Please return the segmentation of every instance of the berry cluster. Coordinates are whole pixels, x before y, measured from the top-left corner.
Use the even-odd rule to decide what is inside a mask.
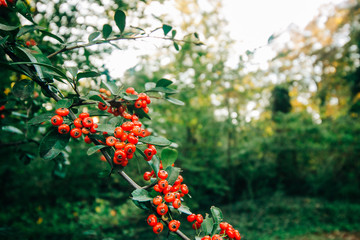
[[[233,226],[226,222],[221,222],[219,225],[219,226],[221,230],[219,234],[216,234],[211,237],[209,236],[205,236],[200,240],[221,240],[225,239],[240,240],[241,238],[239,231],[234,229]]]
[[[35,40],[33,39],[31,39],[27,41],[26,40],[25,45],[29,47],[32,46],[36,46],[37,44]]]
[[[1,113],[2,112],[5,110],[5,105],[1,105],[3,106],[0,106],[0,114],[1,112],[0,118],[3,119],[5,118],[5,114]]]
[[[190,214],[189,216],[188,214],[187,221],[191,223],[194,222],[192,226],[193,229],[196,230],[200,228],[202,223],[203,223],[203,216],[200,214]]]

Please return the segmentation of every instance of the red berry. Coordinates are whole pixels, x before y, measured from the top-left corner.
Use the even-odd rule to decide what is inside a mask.
[[[88,117],[84,118],[82,122],[83,126],[87,128],[91,128],[91,127],[93,124],[93,119],[91,117]]]
[[[142,130],[140,126],[134,126],[131,132],[132,133],[136,136],[140,136],[142,134]]]
[[[187,216],[187,220],[188,222],[192,222],[195,221],[196,217],[196,215],[195,214],[191,214]]]
[[[130,120],[132,117],[132,115],[126,112],[125,111],[122,115],[124,118]]]
[[[180,189],[183,194],[188,194],[189,190],[186,184],[181,184]]]
[[[89,113],[84,112],[80,114],[79,117],[79,118],[84,119],[90,116]]]
[[[169,185],[161,191],[163,192],[161,193],[165,194],[169,193],[171,190],[172,187],[173,186]]]
[[[202,240],[211,240],[211,237],[209,236],[204,236],[204,237],[200,239]]]
[[[149,158],[153,156],[154,155],[153,150],[152,148],[148,148],[144,150],[144,154]]]
[[[180,193],[176,192],[174,193],[175,199],[180,199]]]
[[[134,104],[135,108],[142,108],[142,100],[136,100]]]
[[[171,192],[167,193],[164,197],[164,200],[167,202],[173,202],[175,199],[174,193],[169,193]]]
[[[145,100],[147,95],[145,93],[142,93],[138,94],[138,100]]]
[[[126,89],[126,93],[133,94],[135,91],[135,89],[131,87],[130,87]]]
[[[174,232],[177,231],[180,226],[180,222],[177,220],[171,220],[168,225],[170,231]]]
[[[82,130],[82,133],[86,135],[90,133],[90,131],[86,128],[84,127],[80,130]]]
[[[76,118],[74,121],[74,126],[77,128],[82,128],[83,127],[82,123],[82,119],[80,118]]]
[[[161,179],[166,179],[168,177],[168,173],[164,170],[160,170],[158,173],[158,177]]]
[[[52,125],[56,126],[60,126],[63,122],[63,118],[61,116],[57,115],[56,115],[52,117],[51,120]]]
[[[114,163],[117,164],[121,164],[122,162],[122,161],[126,159],[126,153],[122,150],[116,150],[114,156]]]
[[[129,143],[125,145],[124,149],[127,155],[131,155],[134,154],[135,150],[136,150],[136,146],[134,144],[130,143]]]
[[[57,115],[58,114],[60,116],[67,116],[69,114],[69,110],[66,108],[60,108],[55,111]]]
[[[211,240],[223,240],[223,239],[220,235],[216,234],[212,236],[214,237],[211,238]]]
[[[121,128],[125,131],[131,131],[133,129],[134,125],[132,122],[124,122],[121,127],[123,127]]]
[[[85,136],[84,140],[86,144],[87,143],[88,144],[92,143],[92,142],[89,136]]]
[[[153,227],[153,232],[157,234],[161,233],[163,229],[163,224],[159,222]]]
[[[133,144],[137,144],[138,142],[138,138],[132,134],[129,134],[127,137],[128,142]]]
[[[73,128],[70,132],[70,136],[74,138],[79,138],[82,134],[82,132],[80,128]]]
[[[131,121],[134,122],[139,120],[138,115],[137,117],[134,113],[131,118]]]
[[[106,138],[106,145],[109,146],[114,146],[116,142],[116,139],[114,137],[110,136]]]
[[[69,125],[65,124],[63,124],[58,127],[58,132],[61,134],[67,134],[70,130],[70,129]]]
[[[125,132],[123,132],[120,136],[120,140],[123,142],[125,142],[128,138],[128,134]]]
[[[154,190],[157,192],[162,192],[162,191],[157,183],[154,187]]]
[[[148,225],[153,227],[154,226],[158,223],[158,221],[157,217],[153,214],[152,214],[148,216],[147,221]]]
[[[226,222],[221,222],[219,225],[220,229],[225,230],[229,227],[229,224]]]
[[[241,236],[238,230],[235,230],[235,234],[234,239],[237,240],[241,240]]]
[[[153,199],[153,204],[157,206],[158,205],[162,203],[162,197],[159,195],[154,198]]]
[[[195,230],[200,228],[201,226],[201,224],[196,221],[195,222],[192,226],[193,229]]]
[[[175,199],[172,203],[173,207],[176,209],[180,208],[181,204],[181,200],[179,199]]]
[[[96,131],[97,133],[96,128],[98,128],[98,124],[95,123],[91,126],[90,131],[92,133],[96,133]]]
[[[98,108],[103,111],[107,109],[109,107],[107,105],[101,102],[98,103]]]
[[[117,138],[121,138],[122,132],[123,134],[123,129],[120,127],[116,127],[114,131],[114,136]]]
[[[151,172],[145,172],[143,176],[143,177],[145,181],[149,181],[150,180],[152,175]]]
[[[196,221],[201,224],[203,221],[203,216],[201,214],[197,214],[196,217]]]
[[[164,179],[162,179],[158,181],[158,184],[160,189],[163,190],[166,188],[167,188],[168,184],[168,181]]]
[[[125,146],[125,142],[121,142],[119,141],[115,143],[115,148],[118,149],[123,149]]]
[[[147,107],[146,107],[142,109],[145,111],[143,112],[148,113],[149,112],[149,108]]]
[[[162,216],[163,215],[165,215],[168,211],[168,206],[164,203],[162,203],[158,205],[156,211],[157,209],[157,213]]]

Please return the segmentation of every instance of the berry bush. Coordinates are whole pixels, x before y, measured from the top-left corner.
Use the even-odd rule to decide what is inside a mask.
[[[154,234],[160,234],[166,230],[169,234],[175,234],[184,239],[191,239],[181,231],[182,224],[190,224],[194,230],[195,239],[233,239],[238,240],[242,238],[238,230],[225,221],[221,209],[212,206],[209,214],[192,213],[185,202],[197,200],[191,198],[188,185],[191,181],[182,177],[180,168],[176,167],[177,151],[173,142],[148,130],[151,113],[151,101],[161,99],[179,105],[184,103],[172,96],[178,92],[172,87],[173,81],[164,78],[154,82],[149,82],[140,90],[105,78],[94,88],[86,90],[87,95],[79,91],[79,81],[84,78],[96,78],[103,74],[95,71],[82,71],[75,68],[66,68],[53,61],[54,57],[61,58],[62,53],[99,44],[108,44],[120,40],[133,40],[152,37],[151,33],[135,32],[127,29],[125,12],[121,10],[115,11],[114,18],[118,31],[114,30],[108,25],[104,25],[102,31],[91,33],[87,43],[65,43],[62,38],[37,25],[32,18],[27,3],[23,1],[0,0],[1,11],[8,11],[9,16],[26,18],[30,25],[11,25],[9,21],[0,23],[0,50],[3,54],[1,66],[11,71],[14,81],[6,82],[11,88],[11,93],[2,96],[0,109],[2,130],[12,133],[24,133],[24,140],[14,144],[32,143],[34,134],[41,134],[42,138],[38,145],[38,152],[41,158],[55,161],[57,169],[54,174],[63,176],[66,163],[66,149],[71,138],[81,140],[90,145],[87,151],[88,156],[101,151],[101,160],[106,161],[111,169],[108,176],[118,175],[134,188],[130,195],[135,205],[149,214],[144,214],[144,225],[148,224]],[[148,163],[147,169],[142,169],[144,184],[136,183],[126,172],[126,166],[133,163],[134,158]],[[176,33],[173,29],[171,36],[167,36],[173,27],[164,24],[161,28],[164,34],[163,40],[171,40],[176,50],[183,41],[191,41],[195,44],[199,44],[196,33],[195,40],[179,40],[175,38]],[[25,109],[24,122],[13,119],[12,109],[21,107]],[[35,157],[24,149],[23,156],[27,161]],[[58,84],[65,84],[73,93],[64,92]],[[44,112],[44,106],[50,105],[57,110]],[[187,221],[180,222],[180,214],[186,215]],[[54,51],[46,55],[44,50],[46,46]]]

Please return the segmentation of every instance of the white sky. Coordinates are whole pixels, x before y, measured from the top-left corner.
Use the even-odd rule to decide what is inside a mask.
[[[230,32],[231,36],[236,42],[233,53],[228,63],[229,67],[236,63],[239,56],[247,50],[251,50],[266,45],[269,37],[274,33],[279,33],[285,30],[289,25],[294,24],[298,26],[302,29],[318,14],[318,10],[321,5],[331,3],[337,4],[344,0],[223,0],[223,8],[221,12],[229,24],[226,30]],[[148,44],[144,43],[142,46],[137,43],[139,50],[131,50],[123,51],[115,50],[112,55],[106,60],[106,64],[109,69],[111,74],[115,77],[121,76],[127,69],[136,65],[138,61],[138,57],[146,53],[156,50],[153,42]],[[175,5],[172,0],[165,1],[165,5],[160,6],[157,2],[150,3],[149,10],[156,15],[157,9],[162,14],[166,9],[171,17],[171,7]],[[259,61],[265,61],[272,55],[270,49],[262,49],[260,56]],[[202,9],[209,7],[207,0],[198,0]],[[127,61],[120,66],[116,63],[116,59],[127,59]],[[206,39],[201,40],[206,44]]]

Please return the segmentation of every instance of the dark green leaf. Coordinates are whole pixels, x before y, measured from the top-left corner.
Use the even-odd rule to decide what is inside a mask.
[[[64,150],[68,143],[69,142],[70,134],[59,134],[57,130],[57,128],[52,128],[42,139],[40,143],[39,150],[39,155],[46,160],[50,160],[54,158],[63,150]]]
[[[2,126],[2,130],[8,132],[18,134],[23,134],[23,133],[20,129],[13,126]]]
[[[164,32],[165,37],[171,30],[172,28],[172,26],[164,24],[163,24],[162,28]]]
[[[134,204],[139,208],[145,210],[150,210],[152,206],[151,207],[151,203],[149,201],[145,202],[138,202],[140,201],[133,200]]]
[[[25,99],[31,96],[32,96],[34,89],[34,84],[32,81],[28,80],[23,80],[16,82],[15,85],[14,84],[12,91],[15,96],[22,99]]]
[[[46,112],[48,113],[44,113],[35,117],[30,120],[27,124],[31,125],[35,125],[40,124],[46,121],[51,119],[52,116],[54,116],[54,113]]]
[[[114,17],[115,22],[121,33],[123,33],[123,32],[125,28],[126,22],[126,17],[125,13],[121,10],[117,10]]]
[[[181,105],[181,106],[185,105],[185,103],[177,99],[167,96],[165,96],[165,100],[166,100],[176,105]]]
[[[90,147],[87,151],[87,155],[91,155],[95,153],[99,150],[108,146],[104,145],[97,145],[95,146]]]
[[[156,87],[156,83],[152,82],[148,82],[146,83],[145,84],[145,90],[149,90]]]
[[[180,50],[179,45],[175,42],[173,42],[174,48],[177,50],[175,51],[179,51]]]
[[[97,37],[98,38],[101,33],[97,31],[98,32],[94,32],[89,35],[88,40],[90,42],[94,41]]]
[[[177,31],[176,30],[172,30],[172,38],[174,39],[177,33]]]
[[[100,76],[102,74],[92,71],[88,71],[86,72],[81,72],[77,74],[77,81],[78,81],[83,78],[87,78],[96,77]]]
[[[172,165],[176,160],[178,156],[178,154],[177,150],[169,148],[166,148],[162,150],[161,154],[161,158],[164,170],[165,169],[167,168],[167,167]]]
[[[171,94],[177,93],[177,91],[173,89],[165,87],[155,87],[155,88],[145,91],[148,92],[160,92],[164,93]]]
[[[9,37],[9,35],[5,36],[5,37],[0,39],[0,45],[2,45],[6,42]]]
[[[107,133],[112,134],[114,131],[114,126],[110,124],[99,124],[97,129],[95,130],[103,132],[109,132]]]
[[[22,26],[17,34],[17,37],[19,37],[29,32],[32,32],[36,30],[44,30],[46,29],[37,25],[24,25],[26,26]]]
[[[132,94],[128,95],[126,94],[122,94],[121,97],[126,100],[130,101],[134,101],[138,99],[138,95],[134,95]]]
[[[152,158],[152,160],[148,161],[148,163],[157,175],[158,171],[159,173],[160,164],[160,160],[155,154]],[[145,153],[144,156],[143,154],[144,158],[146,158]]]
[[[137,116],[141,119],[143,118],[147,118],[147,119],[151,120],[150,116],[146,113],[145,112],[142,108],[135,108],[135,112]]]
[[[213,225],[213,220],[212,218],[208,216],[208,213],[207,215],[202,224],[201,223],[201,228],[205,235],[210,235],[212,233]]]
[[[30,64],[35,65],[35,69],[40,68],[40,74],[43,74],[41,69],[39,66],[41,66],[49,69],[52,70],[52,71],[68,81],[68,79],[65,73],[64,73],[60,70],[57,68],[53,66],[48,64],[42,63],[37,62],[38,61],[37,60],[33,55],[30,60],[34,61],[37,61],[36,62],[14,62],[9,64],[11,65],[15,65]],[[28,57],[30,58],[29,54]],[[41,75],[43,76],[45,75]],[[38,73],[39,75],[39,72]]]
[[[29,7],[25,2],[25,1],[20,0],[16,2],[16,8],[17,12],[18,12],[25,17],[25,18],[33,23],[34,23],[34,19],[33,21]]]
[[[41,33],[47,36],[51,37],[55,39],[61,43],[64,43],[63,39],[62,39],[56,35],[49,32],[45,30],[38,29]]]
[[[162,146],[168,146],[172,143],[169,140],[163,137],[148,136],[148,137],[141,138],[139,141],[141,141],[142,143],[153,144],[151,145]]]
[[[152,200],[152,199],[153,198],[149,197],[148,192],[144,189],[137,189],[135,190],[131,193],[132,197],[133,200],[135,201],[144,202]]]
[[[62,99],[58,101],[55,106],[56,109],[61,108],[69,108],[73,103],[73,99]]]
[[[104,38],[107,39],[110,35],[112,32],[112,27],[108,24],[104,24],[103,26],[102,33]]]
[[[199,39],[199,36],[197,32],[194,33],[195,38]]]
[[[114,95],[116,95],[118,93],[119,89],[120,88],[116,86],[115,82],[106,81],[102,81],[102,84]]]
[[[99,95],[91,95],[91,96],[87,98],[90,100],[92,100],[101,102],[107,105],[108,104],[104,101],[103,97],[102,99]]]
[[[177,179],[179,175],[181,169],[176,167],[175,167],[170,166],[165,169],[168,173],[168,176],[167,180],[170,185],[174,184],[174,183]]]
[[[122,122],[123,124],[124,118],[114,117],[115,118],[111,118],[109,121],[109,124],[113,125],[114,127],[115,128],[119,126],[121,126]]]
[[[161,79],[158,81],[157,80],[156,87],[166,87],[172,84],[173,82],[173,81],[163,78]]]
[[[12,26],[1,24],[0,25],[0,30],[7,31],[11,31],[15,30],[19,28],[19,26]]]

